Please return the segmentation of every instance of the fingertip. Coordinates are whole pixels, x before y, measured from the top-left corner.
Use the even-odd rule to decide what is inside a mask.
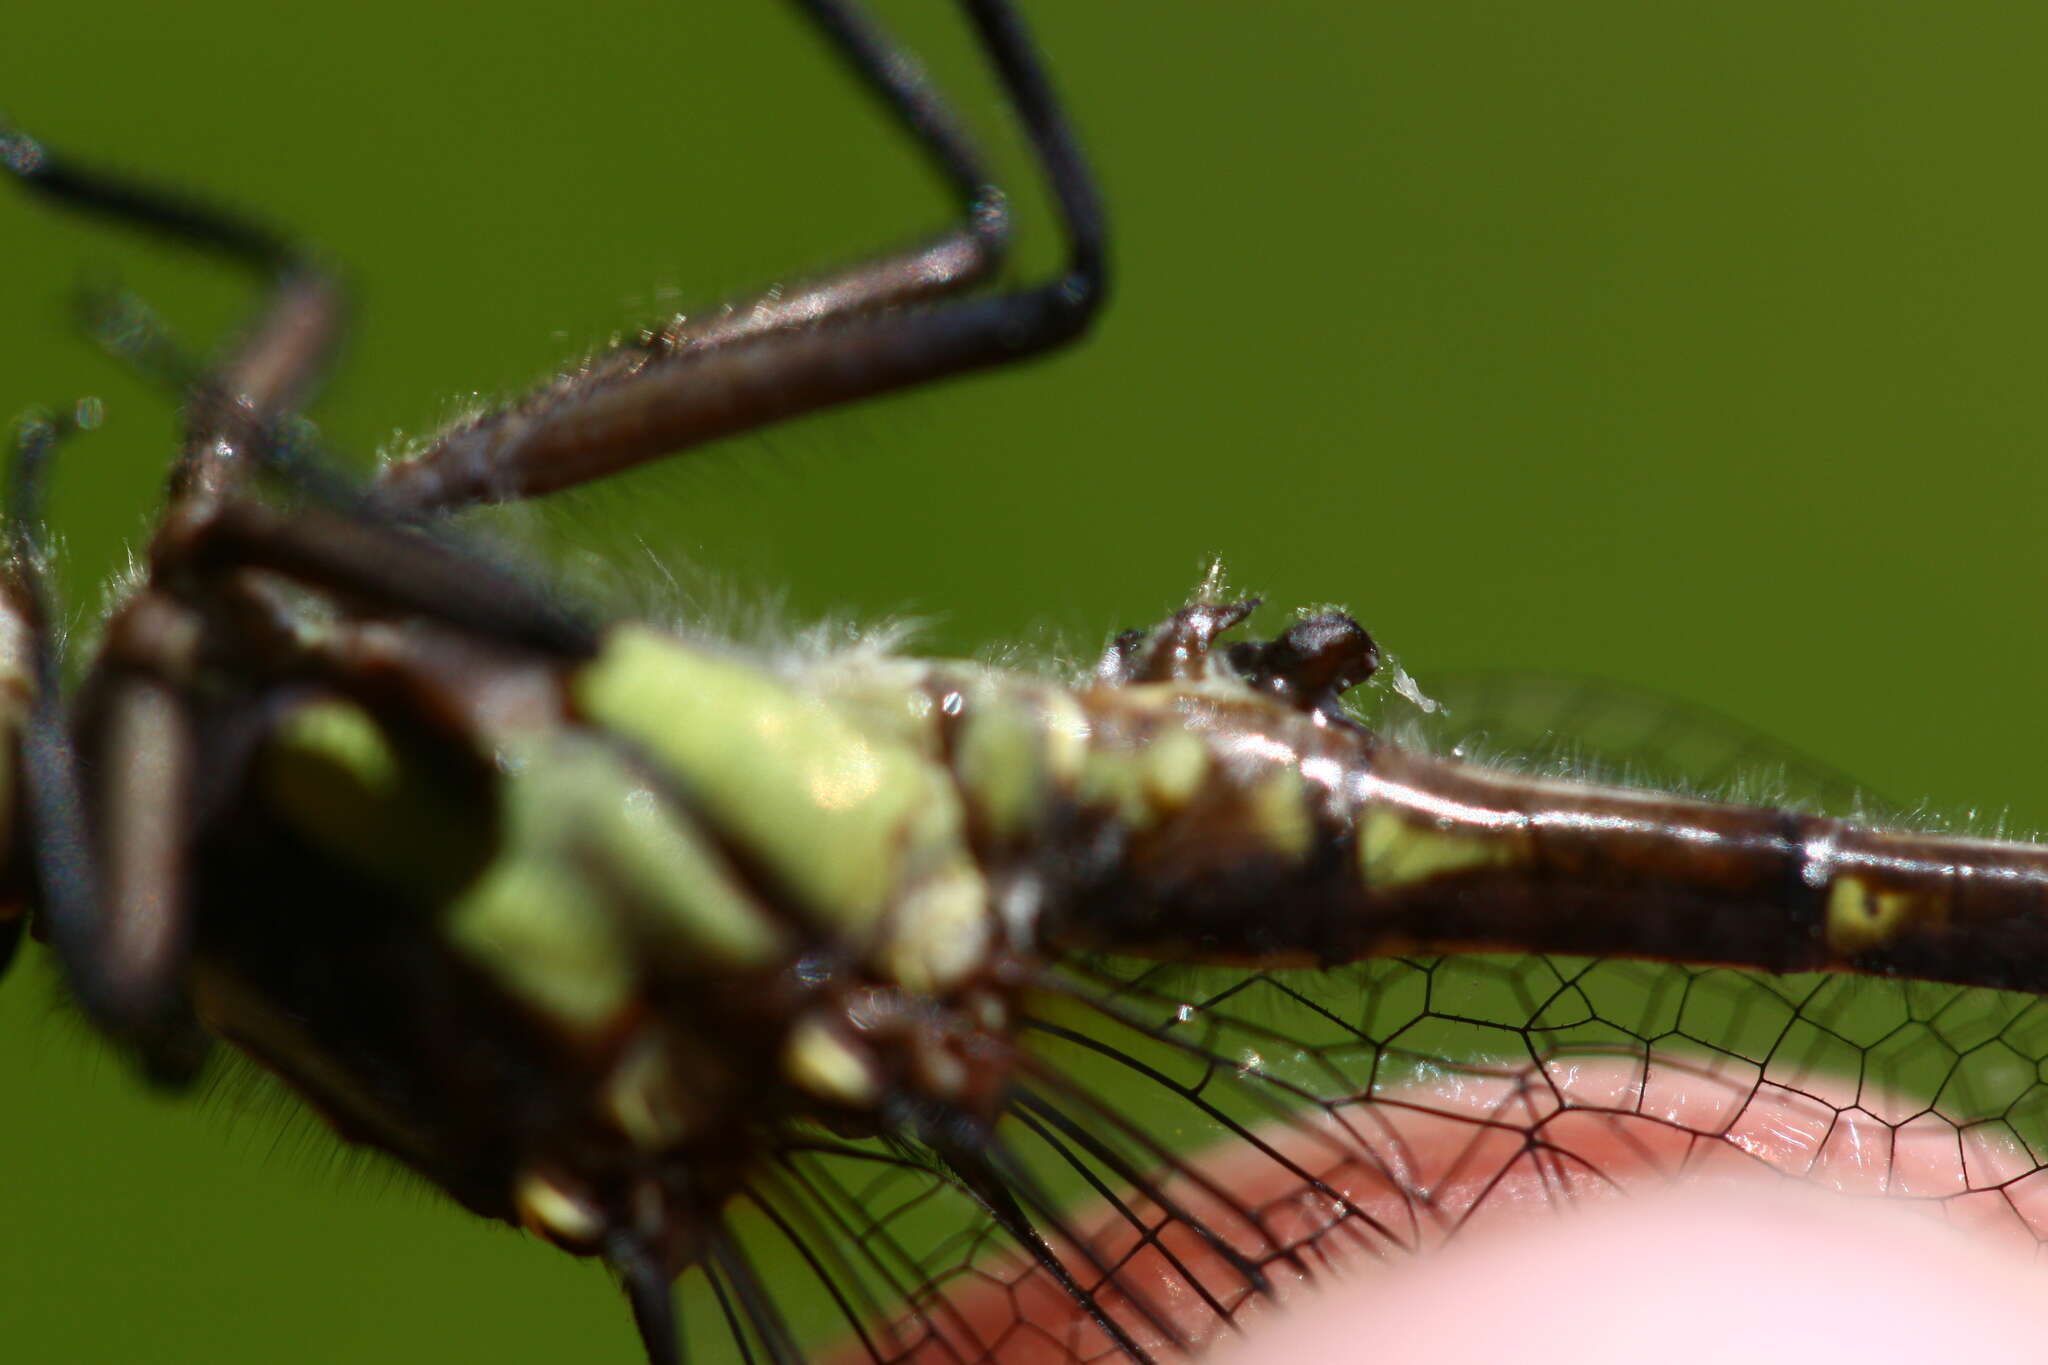
[[[2030,1358],[2048,1336],[2048,1308],[2029,1258],[1974,1242],[1921,1209],[1861,1200],[1776,1183],[1726,1185],[1618,1201],[1556,1218],[1540,1217],[1459,1241],[1433,1257],[1398,1267],[1373,1267],[1284,1313],[1215,1356],[1220,1365],[1279,1365],[1302,1360],[1422,1365],[1661,1362],[1802,1362],[1962,1358]]]

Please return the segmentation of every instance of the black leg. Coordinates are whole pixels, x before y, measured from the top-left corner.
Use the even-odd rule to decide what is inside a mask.
[[[1153,1357],[1130,1336],[1095,1292],[1075,1279],[1072,1267],[1047,1240],[1025,1205],[1027,1200],[1101,1282],[1123,1286],[1080,1234],[1066,1228],[1054,1212],[1053,1202],[1034,1188],[1020,1165],[1008,1157],[988,1133],[969,1146],[952,1140],[952,1135],[924,1135],[960,1187],[981,1204],[992,1221],[1016,1241],[1077,1308],[1081,1310],[1132,1365],[1153,1365]],[[1136,1288],[1123,1288],[1130,1306],[1172,1346],[1186,1348],[1187,1342]]]
[[[688,352],[695,363],[708,351],[781,333],[947,296],[989,279],[1001,268],[1007,252],[1010,223],[1006,197],[982,162],[978,148],[915,60],[892,42],[861,10],[845,0],[795,0],[948,184],[959,203],[961,220],[934,240],[810,280],[776,288],[693,317],[683,317],[626,348],[585,380],[595,385],[637,370],[651,359]]]
[[[205,1050],[181,997],[186,918],[182,901],[188,797],[193,759],[189,722],[173,688],[143,672],[119,671],[107,676],[101,710],[104,762],[82,764],[62,689],[62,662],[53,623],[57,610],[45,567],[42,497],[48,461],[76,421],[38,415],[18,428],[11,464],[7,522],[9,604],[22,626],[31,692],[17,741],[18,809],[24,835],[13,846],[25,849],[37,912],[81,1006],[107,1031],[136,1045],[152,1078],[175,1085],[191,1079]]]
[[[289,515],[253,499],[190,498],[193,489],[179,482],[173,508],[151,545],[152,570],[217,572],[247,565],[269,567],[315,587],[342,589],[511,643],[572,656],[586,655],[596,646],[593,630],[534,580],[443,528],[428,534],[399,525],[366,501],[361,484],[319,448],[312,429],[292,413],[261,413],[217,389],[210,373],[170,335],[143,302],[127,295],[111,295],[89,300],[88,326],[110,349],[148,375],[192,397],[188,418],[241,456],[237,482],[259,469],[287,490],[301,508]]]
[[[1105,227],[1096,189],[1036,54],[1012,8],[1001,0],[962,1],[1027,133],[1055,201],[1068,247],[1067,266],[1049,281],[985,298],[935,301],[920,309],[879,310],[874,299],[897,304],[960,287],[965,275],[921,292],[900,280],[905,258],[889,258],[797,293],[794,310],[777,303],[756,323],[732,332],[728,320],[765,305],[745,302],[719,314],[701,335],[687,328],[653,349],[631,348],[530,402],[451,432],[417,458],[388,468],[377,481],[378,499],[398,516],[421,517],[477,502],[513,500],[564,489],[792,416],[1018,360],[1066,344],[1087,330],[1106,292]],[[882,93],[957,184],[971,180],[979,169],[921,80],[905,81],[908,59],[878,36],[859,9],[841,0],[802,0],[857,72]],[[1002,202],[993,192],[977,192],[968,209],[969,224]]]
[[[9,813],[0,830],[0,977],[4,977],[23,939],[41,844],[33,837],[32,820],[23,810],[26,764],[39,680],[55,673],[55,660],[45,660],[48,636],[41,625],[48,608],[42,576],[38,468],[60,429],[50,418],[39,414],[23,418],[15,429],[3,557],[0,561],[0,766],[0,807]]]
[[[762,1281],[745,1254],[727,1230],[719,1226],[708,1231],[706,1267],[714,1271],[732,1291],[742,1324],[758,1344],[768,1365],[804,1365],[804,1357],[768,1286]],[[745,1343],[736,1331],[734,1339]]]
[[[18,738],[18,817],[28,832],[29,872],[40,921],[85,1008],[98,1019],[113,1013],[109,987],[96,967],[103,915],[96,860],[92,857],[77,756],[72,745],[62,691],[62,661],[52,621],[55,605],[47,580],[43,534],[43,494],[48,461],[74,423],[40,413],[22,420],[17,428],[10,462],[7,522],[10,598],[25,630],[30,699]]]
[[[304,271],[304,262],[282,237],[267,228],[171,190],[72,165],[40,141],[15,128],[0,123],[0,169],[10,173],[25,189],[50,199],[75,212],[107,218],[120,225],[165,238],[180,245],[212,252],[267,276],[282,277]]]
[[[236,554],[317,584],[353,590],[502,638],[559,653],[588,653],[591,633],[535,586],[475,555],[401,531],[384,518],[361,515],[360,494],[311,455],[292,410],[321,368],[338,319],[339,297],[330,279],[271,230],[169,190],[75,167],[23,133],[0,126],[0,163],[24,188],[66,207],[225,257],[267,281],[268,293],[253,325],[218,365],[208,368],[184,354],[140,304],[124,298],[95,301],[93,327],[122,356],[181,389],[187,397],[185,452],[172,479],[173,501],[151,551],[152,567],[229,567]],[[289,517],[230,496],[252,469],[271,469],[315,506]],[[161,735],[162,709],[155,700],[125,687],[110,688],[119,723]],[[139,851],[157,847],[139,825],[117,831]],[[138,938],[130,943],[142,959],[171,959],[166,942],[146,951]],[[176,915],[143,915],[136,923],[176,923]],[[32,470],[44,442],[17,463]],[[106,983],[109,995],[133,1000],[133,992]],[[174,775],[156,766],[145,775],[169,781]],[[972,165],[941,157],[965,175]]]
[[[156,562],[175,562],[194,571],[231,573],[244,568],[267,568],[311,585],[339,590],[502,642],[568,658],[585,658],[597,652],[598,630],[545,589],[512,568],[494,563],[478,552],[349,509],[306,505],[284,513],[247,498],[220,503],[206,518],[195,521],[191,542],[173,549],[160,533]]]
[[[281,236],[263,226],[178,192],[75,166],[21,131],[0,124],[0,167],[25,189],[72,211],[111,219],[120,225],[223,257],[250,270],[264,282],[267,295],[243,337],[193,391],[187,417],[186,446],[174,484],[180,495],[219,496],[240,477],[236,434],[252,414],[266,420],[301,405],[321,371],[339,326],[342,301],[335,283]]]
[[[647,1248],[621,1238],[606,1251],[606,1260],[618,1277],[626,1294],[649,1365],[678,1365],[680,1358],[680,1339],[670,1277],[658,1258]]]

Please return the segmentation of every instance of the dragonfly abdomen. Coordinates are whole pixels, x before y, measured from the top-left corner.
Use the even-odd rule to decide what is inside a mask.
[[[1820,814],[1527,776],[1407,750],[1366,731],[1335,705],[1346,676],[1327,654],[1367,659],[1370,640],[1336,613],[1310,618],[1277,641],[1211,652],[1210,639],[1245,613],[1200,601],[1155,631],[1123,640],[1094,684],[1069,691],[1027,682],[956,694],[950,751],[994,886],[1035,908],[1040,943],[1172,959],[1275,966],[1328,965],[1375,956],[1509,951],[1683,959],[1782,971],[1843,969],[2034,990],[2048,977],[2048,854],[2036,846],[1877,830]]]
[[[1992,986],[2037,988],[2048,971],[2048,857],[2033,846],[1884,831],[1783,808],[1690,800],[1645,791],[1535,779],[1382,746],[1360,783],[1358,862],[1366,906],[1361,941],[1367,953],[1514,950],[1691,959],[1779,971],[1856,970]]]

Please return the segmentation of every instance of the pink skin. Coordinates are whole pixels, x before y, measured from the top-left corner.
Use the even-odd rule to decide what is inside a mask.
[[[1269,1140],[1423,1255],[1391,1252],[1354,1217],[1330,1232],[1326,1201],[1299,1195],[1300,1181],[1269,1158],[1240,1151],[1202,1163],[1207,1176],[1262,1213],[1268,1234],[1296,1240],[1316,1266],[1313,1279],[1272,1267],[1282,1310],[1263,1300],[1245,1302],[1233,1331],[1141,1254],[1129,1264],[1180,1332],[1230,1365],[1318,1362],[1540,1362],[2032,1359],[2048,1353],[2048,1291],[2035,1252],[2048,1231],[2048,1177],[2027,1177],[2034,1163],[1994,1129],[1969,1131],[1871,1099],[1856,1108],[1852,1083],[1807,1078],[1796,1093],[1666,1060],[1647,1070],[1595,1059],[1436,1093],[1417,1089],[1385,1096],[1360,1161],[1358,1128],[1337,1156],[1327,1129],[1274,1130]],[[948,1307],[1003,1365],[1051,1365],[1105,1353],[1106,1342],[1038,1272],[995,1269],[957,1282]],[[1234,1274],[1198,1241],[1171,1232],[1163,1239],[1190,1272],[1235,1306]],[[1194,1183],[1180,1180],[1173,1193],[1239,1247],[1255,1245],[1252,1231]],[[1383,1172],[1395,1160],[1435,1201],[1420,1215]],[[1097,1254],[1115,1260],[1133,1240],[1119,1225],[1104,1224]],[[1124,1308],[1117,1317],[1150,1346],[1158,1336]],[[927,1344],[916,1360],[972,1359]]]
[[[1518,1362],[1596,1365],[1648,1362],[1990,1361],[2038,1359],[2048,1338],[2048,1303],[2039,1267],[1889,1201],[1846,1199],[1777,1182],[1732,1182],[1720,1189],[1675,1190],[1624,1200],[1543,1227],[1527,1226],[1463,1240],[1439,1254],[1326,1292],[1210,1357],[1220,1365],[1288,1365],[1304,1361],[1413,1365]]]

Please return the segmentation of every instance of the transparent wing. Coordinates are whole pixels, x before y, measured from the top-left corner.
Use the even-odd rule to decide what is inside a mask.
[[[1840,772],[1772,736],[1714,710],[1649,691],[1577,676],[1498,672],[1465,672],[1427,679],[1427,699],[1437,709],[1427,712],[1399,697],[1382,695],[1374,722],[1398,742],[1495,766],[1753,804],[1785,806],[1880,824],[1897,817],[1903,808]]]
[[[2042,1173],[2048,1142],[2048,1011],[2036,996],[1844,975],[1781,976],[1681,963],[1526,956],[1379,959],[1335,970],[1248,971],[1096,957],[1063,963],[1050,973],[1023,1035],[1028,1057],[1009,1116],[988,1139],[1069,1282],[1026,1253],[925,1158],[832,1178],[830,1202],[844,1209],[835,1232],[867,1270],[868,1335],[834,1359],[1075,1362],[1141,1352],[1159,1359],[1243,1330],[1271,1305],[1340,1267],[1424,1253],[1484,1222],[1657,1184],[1745,1172],[1899,1199],[2027,1248],[2048,1237]],[[1779,802],[1877,820],[1890,808],[1843,777],[1709,711],[1579,680],[1484,675],[1434,685],[1449,716],[1412,715],[1404,740],[1580,777]]]

